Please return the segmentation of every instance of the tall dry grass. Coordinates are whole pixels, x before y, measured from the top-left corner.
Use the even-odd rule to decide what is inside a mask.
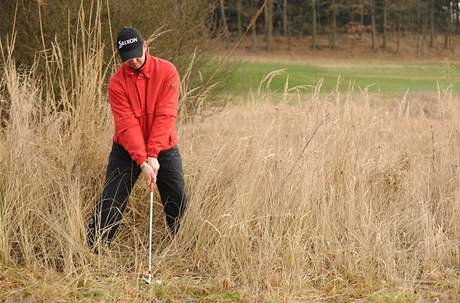
[[[104,148],[107,144],[94,144],[101,135],[102,142],[107,142],[111,124],[109,114],[103,101],[103,86],[106,72],[103,68],[103,46],[100,40],[100,28],[96,22],[89,32],[80,25],[71,39],[71,57],[65,62],[59,45],[54,44],[52,48],[42,51],[46,61],[45,77],[38,77],[35,66],[28,70],[16,67],[13,54],[14,36],[11,44],[2,46],[3,65],[1,77],[3,122],[1,150],[1,212],[0,227],[2,231],[1,258],[3,264],[17,263],[34,267],[48,267],[69,271],[86,260],[82,247],[84,232],[82,228],[84,202],[94,197],[95,189],[100,183],[100,174],[93,171],[103,171]],[[84,23],[85,16],[81,15],[80,23]]]
[[[460,257],[459,134],[459,117],[458,96],[445,95],[427,104],[421,105],[404,103],[372,106],[372,98],[363,104],[358,100],[324,97],[314,100],[305,99],[298,105],[251,104],[228,108],[202,122],[185,127],[182,134],[183,150],[187,160],[186,168],[192,188],[192,204],[179,242],[192,250],[188,257],[188,263],[199,263],[198,269],[219,276],[230,277],[250,288],[250,292],[262,292],[280,287],[285,290],[302,292],[306,287],[363,284],[372,289],[394,284],[411,289],[418,284],[458,273]],[[311,137],[319,123],[323,123],[311,141]]]
[[[401,288],[408,291],[440,281],[451,281],[458,286],[460,258],[460,195],[459,178],[460,112],[458,96],[445,91],[427,100],[410,96],[397,100],[380,100],[365,93],[321,95],[319,84],[313,95],[301,95],[298,89],[286,87],[282,102],[274,102],[262,88],[244,104],[210,110],[178,124],[190,203],[180,231],[175,239],[169,239],[159,202],[156,209],[154,266],[156,275],[166,281],[181,277],[188,279],[191,284],[206,281],[226,281],[253,300],[276,296],[300,300],[327,298],[321,290],[329,290],[331,294],[344,293],[356,298],[381,289]],[[3,110],[9,111],[0,137],[0,263],[4,266],[21,266],[37,270],[53,270],[66,273],[67,279],[83,276],[103,277],[129,273],[134,276],[145,270],[148,209],[147,192],[140,181],[131,197],[125,220],[113,247],[96,256],[85,245],[86,221],[103,186],[105,166],[111,143],[112,123],[103,87],[109,73],[102,69],[102,47],[93,36],[96,32],[83,31],[74,39],[86,39],[85,48],[75,46],[72,62],[60,62],[58,45],[48,52],[50,64],[57,64],[50,74],[59,94],[39,81],[33,71],[20,71],[10,56],[1,73]],[[72,81],[67,83],[64,73],[70,73]],[[11,53],[4,46],[3,53],[7,58]]]

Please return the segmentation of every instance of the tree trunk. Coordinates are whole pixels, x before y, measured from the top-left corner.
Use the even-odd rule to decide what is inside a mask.
[[[332,0],[332,20],[331,37],[331,41],[330,46],[333,50],[336,46],[336,36],[337,18],[337,13],[336,0]]]
[[[287,45],[289,49],[290,40],[289,38],[288,27],[288,0],[284,0],[283,4],[283,31],[286,41],[287,39]]]
[[[456,32],[458,35],[460,28],[460,0],[458,0],[453,3],[457,3],[455,4],[456,12]]]
[[[312,36],[311,47],[312,49],[316,49],[317,47],[317,27],[317,22],[316,17],[317,19],[316,8],[316,0],[311,0],[312,12]]]
[[[387,2],[388,1],[384,0],[383,5],[383,33],[382,46],[383,50],[387,51],[387,4],[386,6]]]
[[[414,26],[413,30],[414,30],[415,33],[420,35],[420,37],[422,32],[423,16],[423,9],[421,8],[417,8],[413,17],[411,20],[413,22]]]
[[[265,35],[264,36],[264,40],[267,44],[268,30],[268,23],[269,25],[268,18],[268,6],[266,6],[263,8],[264,16],[264,31]],[[269,1],[271,0],[267,0]]]
[[[321,0],[316,1],[316,4],[316,25],[317,33],[321,32],[321,21],[320,23],[321,17],[321,9],[320,4]]]
[[[372,49],[375,50],[376,48],[376,30],[375,5],[374,0],[370,0],[370,10],[371,18],[372,36]]]
[[[251,33],[251,50],[254,51],[256,50],[256,27],[255,24],[252,28]]]
[[[241,12],[241,0],[236,0],[236,7],[237,21],[238,37],[241,37],[242,35],[242,29]]]
[[[225,11],[225,7],[224,0],[220,0],[221,17],[222,19],[222,28],[226,41],[229,37],[228,25],[227,23]]]
[[[421,45],[420,41],[421,39],[419,33],[415,34],[417,35],[417,54],[419,58],[421,54]]]
[[[435,9],[434,4],[434,0],[431,0],[430,7],[430,23],[431,27],[430,36],[430,48],[434,48],[435,46],[435,18],[434,13]]]
[[[422,14],[422,37],[423,35],[422,44],[422,50],[425,51],[426,47],[426,42],[428,23],[428,15],[427,8],[424,8]]]
[[[407,29],[406,27],[409,22],[407,16],[407,12],[403,7],[400,12],[401,16],[400,15],[401,25],[400,23],[401,29],[401,38],[406,38],[407,36]]]
[[[267,17],[267,24],[266,22],[267,30],[267,50],[270,51],[272,50],[272,37],[273,23],[272,19],[273,9],[273,0],[268,0]]]
[[[283,4],[283,28],[284,36],[287,37],[288,37],[288,0],[284,0]]]
[[[444,47],[445,49],[449,49],[450,43],[450,24],[451,10],[450,1],[445,1],[446,3],[447,8],[446,11],[444,18],[445,18],[445,34]]]
[[[256,19],[251,29],[251,51],[256,51],[256,47],[257,41],[256,42],[257,35],[257,31],[256,26],[257,28],[257,19]],[[251,13],[252,11],[251,15],[255,14],[256,13],[258,9],[257,4],[252,3],[251,6],[252,6]]]
[[[397,47],[397,53],[400,53],[401,48],[400,47],[401,26],[401,13],[399,10],[397,13],[396,20],[397,24],[396,25],[396,29]]]

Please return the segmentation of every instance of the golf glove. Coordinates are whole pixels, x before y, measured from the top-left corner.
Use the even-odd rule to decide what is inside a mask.
[[[151,168],[152,168],[155,174],[155,180],[158,173],[158,171],[160,167],[159,163],[157,159],[157,158],[152,157],[148,157],[148,163]]]
[[[151,192],[154,190],[154,186],[156,182],[156,177],[157,175],[152,168],[147,162],[145,162],[140,165],[140,166],[143,175],[145,180],[146,180],[147,184],[148,187]]]

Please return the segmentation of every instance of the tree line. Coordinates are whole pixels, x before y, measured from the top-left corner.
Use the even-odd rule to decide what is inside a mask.
[[[310,37],[308,47],[315,49],[322,47],[317,40],[319,35],[329,37],[326,47],[333,48],[339,47],[337,40],[338,34],[346,34],[349,40],[360,39],[367,33],[370,37],[369,47],[375,50],[379,48],[388,50],[390,36],[396,44],[395,50],[399,52],[402,47],[402,39],[408,36],[416,38],[417,44],[417,49],[428,48],[453,48],[452,37],[460,32],[460,0],[310,0],[214,0],[215,9],[212,18],[211,27],[216,31],[221,32],[226,39],[242,37],[251,19],[261,7],[263,11],[250,30],[251,42],[251,48],[256,49],[257,35],[265,35],[265,48],[270,51],[273,46],[273,35],[284,36],[287,42],[297,37]]]

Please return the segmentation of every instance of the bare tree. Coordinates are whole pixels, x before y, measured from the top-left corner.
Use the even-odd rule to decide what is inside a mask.
[[[370,4],[369,6],[371,18],[371,22],[372,38],[372,49],[375,50],[376,48],[376,27],[375,8],[375,0],[370,0]]]
[[[228,24],[226,18],[225,9],[225,5],[224,0],[220,0],[220,6],[222,22],[222,29],[225,36],[226,40],[228,39],[230,35],[229,36]]]
[[[317,13],[316,0],[311,0],[312,16],[312,36],[311,47],[312,49],[316,49],[317,47]]]
[[[237,21],[237,25],[238,37],[241,37],[242,35],[242,29],[241,12],[241,0],[236,0],[236,7]]]
[[[257,18],[256,20],[255,18],[254,23],[251,29],[251,50],[254,51],[256,50],[257,38]],[[251,14],[255,14],[256,13],[258,9],[257,5],[257,1],[251,1]]]
[[[268,4],[266,10],[266,15],[267,37],[267,50],[270,51],[272,50],[272,41],[273,21],[273,0],[267,0]]]
[[[435,46],[435,34],[436,36],[435,29],[435,11],[434,0],[430,0],[430,25],[431,29],[430,34],[430,48],[434,48]]]
[[[288,0],[284,0],[283,3],[283,28],[284,36],[287,37],[288,37]]]
[[[331,7],[332,21],[331,30],[330,47],[334,49],[336,46],[336,38],[337,20],[337,5],[336,0],[332,0]]]
[[[383,3],[383,29],[382,42],[382,46],[383,50],[387,51],[387,0],[384,0]]]
[[[399,52],[404,47],[403,40],[409,34],[413,34],[417,39],[417,49],[421,54],[428,46],[435,49],[437,35],[441,34],[444,38],[443,46],[448,48],[452,46],[452,37],[460,31],[460,0],[322,0],[236,0],[232,2],[223,0],[219,0],[216,9],[220,18],[216,18],[221,28],[227,38],[229,27],[239,36],[243,33],[245,18],[256,11],[264,13],[264,20],[259,20],[259,28],[252,27],[252,49],[256,49],[256,33],[260,30],[260,35],[263,39],[264,48],[270,51],[274,48],[273,36],[275,29],[285,36],[288,47],[291,34],[303,35],[307,26],[309,37],[308,46],[314,49],[319,47],[319,34],[323,31],[322,23],[326,16],[328,20],[329,48],[336,48],[338,36],[339,27],[343,27],[349,35],[345,36],[349,39],[361,39],[363,33],[368,32],[371,39],[370,43],[373,50],[379,48],[386,50],[393,48]],[[229,8],[230,2],[233,7],[230,15]]]
[[[422,13],[422,38],[423,36],[422,43],[422,50],[425,51],[426,47],[426,43],[428,28],[428,7],[427,7],[424,5],[423,4],[421,9]]]
[[[401,31],[402,15],[402,11],[400,7],[397,7],[396,10],[396,30],[397,48],[397,53],[400,53],[401,49],[401,42],[400,44],[401,38]]]
[[[456,14],[455,19],[455,28],[456,34],[458,34],[460,30],[460,0],[456,0],[455,2],[454,0],[454,6]]]
[[[443,15],[443,16],[445,20],[445,31],[444,48],[447,49],[450,47],[450,28],[451,22],[452,10],[451,1],[449,0],[444,0],[443,3],[443,5],[445,8]]]

